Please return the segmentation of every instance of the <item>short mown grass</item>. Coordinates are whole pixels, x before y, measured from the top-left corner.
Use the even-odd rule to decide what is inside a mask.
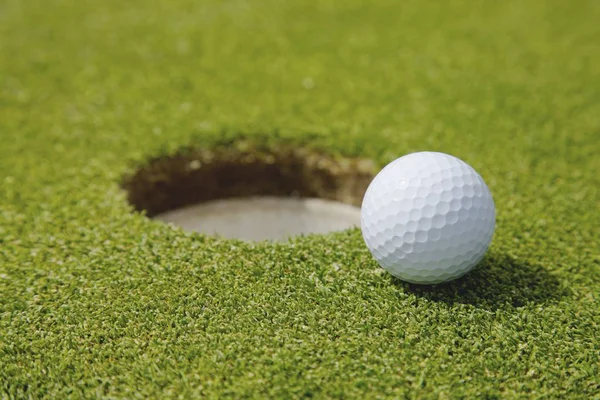
[[[599,395],[600,247],[600,95],[600,8],[595,1],[526,0],[501,2],[356,0],[306,1],[117,1],[3,0],[0,9],[0,398],[403,398],[594,398]],[[239,144],[242,139],[264,147],[297,146],[330,156],[369,159],[378,167],[410,151],[431,150],[453,154],[471,164],[487,181],[497,205],[497,228],[490,251],[480,267],[460,280],[435,287],[414,286],[396,280],[379,268],[365,247],[358,229],[324,236],[300,237],[285,243],[248,243],[190,234],[147,218],[130,204],[122,181],[158,158],[171,157],[188,148],[210,150]]]

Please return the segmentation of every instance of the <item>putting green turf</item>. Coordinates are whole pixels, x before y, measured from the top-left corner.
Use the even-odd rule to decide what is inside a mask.
[[[600,247],[600,95],[600,8],[595,1],[330,1],[121,1],[1,0],[0,9],[0,398],[264,397],[406,397],[424,398],[568,397],[591,398],[599,395]],[[328,153],[371,158],[380,166],[409,151],[436,150],[459,156],[477,169],[488,183],[497,204],[497,229],[489,254],[480,268],[454,283],[430,288],[406,285],[380,270],[365,248],[358,229],[320,237],[307,237],[280,244],[250,244],[187,234],[134,213],[120,184],[123,177],[156,156],[172,154],[185,147],[211,148],[242,135],[255,143],[303,145]]]

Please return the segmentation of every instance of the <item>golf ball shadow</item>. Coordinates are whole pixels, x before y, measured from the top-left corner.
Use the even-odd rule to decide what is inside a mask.
[[[558,300],[569,295],[570,291],[553,275],[548,272],[544,266],[516,259],[508,255],[502,254],[488,253],[477,267],[465,275],[453,281],[429,286],[408,283],[396,278],[392,278],[395,284],[403,287],[405,291],[432,301],[450,304],[470,304],[478,308],[493,310],[504,308],[520,307],[532,304],[542,304]]]

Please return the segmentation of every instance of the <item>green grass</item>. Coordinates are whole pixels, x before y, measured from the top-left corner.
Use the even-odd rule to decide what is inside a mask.
[[[380,1],[338,0],[318,1],[132,1],[0,0],[0,398],[174,398],[410,397],[415,398],[593,398],[599,396],[600,310],[600,94],[600,8],[596,1]],[[480,268],[458,281],[434,289],[406,285],[383,272],[369,255],[358,230],[278,244],[249,244],[187,234],[133,213],[120,186],[121,178],[149,160],[190,146],[210,148],[240,135],[259,143],[292,143],[334,154],[372,158],[380,166],[404,153],[420,150],[444,151],[466,160],[485,177],[497,204],[497,229],[490,252]]]

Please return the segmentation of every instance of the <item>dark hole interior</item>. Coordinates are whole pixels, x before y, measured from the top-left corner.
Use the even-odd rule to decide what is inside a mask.
[[[153,159],[123,180],[123,186],[128,194],[129,202],[139,211],[144,211],[149,216],[190,205],[212,200],[236,197],[267,196],[288,196],[322,198],[360,206],[364,194],[376,171],[375,165],[371,160],[328,156],[308,149],[281,146],[271,149],[258,149],[250,147],[242,150],[236,148],[222,147],[211,149],[187,149],[171,156]]]

